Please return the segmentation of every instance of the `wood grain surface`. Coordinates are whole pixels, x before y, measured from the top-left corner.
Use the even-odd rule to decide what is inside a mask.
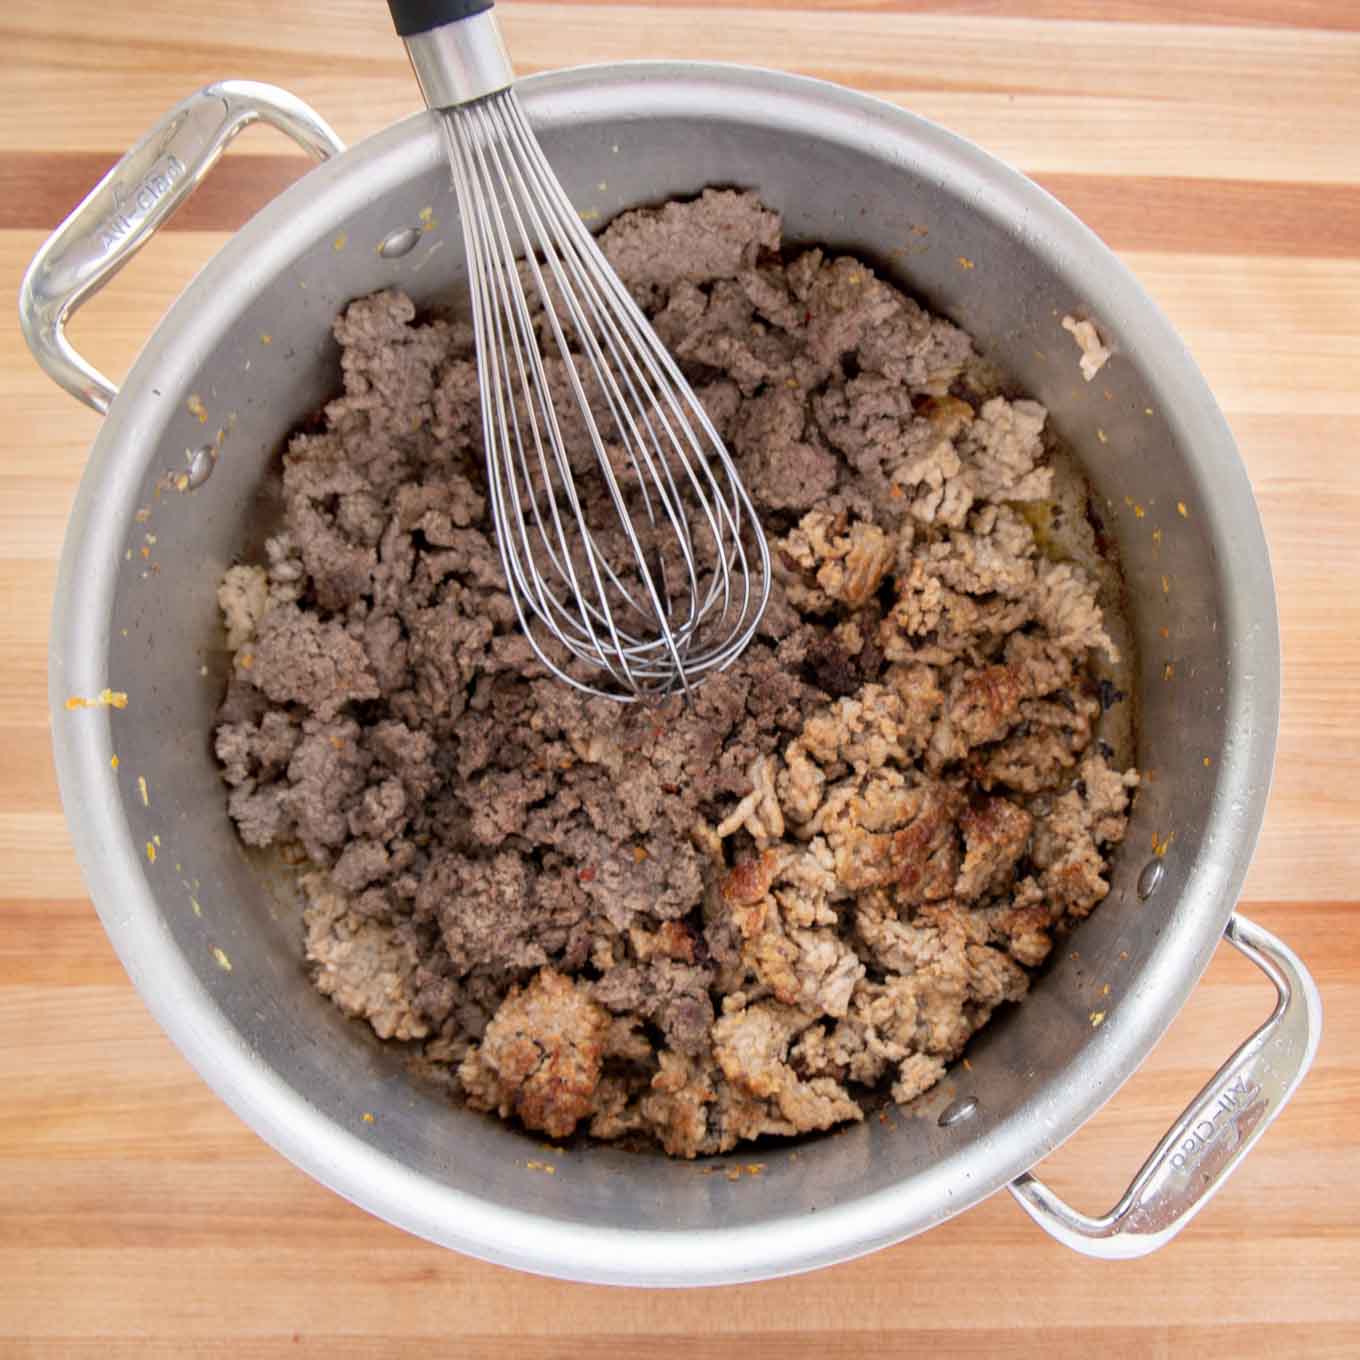
[[[0,995],[0,1350],[5,1356],[394,1355],[773,1358],[907,1353],[980,1356],[1360,1355],[1360,1113],[1360,985],[1360,729],[1351,713],[1360,665],[1360,10],[1347,0],[833,0],[507,3],[501,19],[521,71],[633,57],[711,58],[785,67],[870,91],[943,122],[1034,175],[1106,237],[1177,324],[1229,415],[1263,508],[1278,582],[1285,640],[1285,707],[1275,791],[1244,908],[1303,954],[1323,988],[1327,1026],[1316,1068],[1288,1111],[1200,1220],[1160,1256],[1120,1266],[1089,1263],[1046,1240],[1005,1196],[875,1257],[796,1280],[680,1295],[566,1286],[479,1264],[412,1239],[343,1202],[279,1158],[209,1093],[150,1019],[110,950],[73,863],[52,772],[45,695],[46,635],[61,534],[97,420],[39,374],[12,322],[0,335]],[[352,142],[415,109],[418,97],[380,0],[62,2],[8,7],[0,22],[0,294],[10,298],[40,241],[115,157],[186,92],[224,75],[276,81],[308,99]],[[1106,1208],[1190,1093],[1267,1012],[1269,987],[1225,949],[1146,1067],[1042,1171],[1059,1191],[1090,1210]],[[76,340],[101,369],[121,374],[184,282],[253,211],[306,166],[273,133],[250,132],[168,230],[77,321]]]

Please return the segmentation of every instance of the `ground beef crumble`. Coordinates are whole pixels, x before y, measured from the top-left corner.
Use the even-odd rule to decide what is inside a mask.
[[[738,662],[699,687],[694,702],[620,708],[549,679],[518,631],[485,514],[473,341],[465,324],[423,319],[400,292],[358,299],[336,323],[345,386],[318,431],[293,436],[283,462],[284,523],[259,562],[231,568],[220,593],[234,664],[215,739],[232,815],[246,844],[302,847],[307,955],[318,989],[385,1039],[414,1042],[468,1103],[552,1136],[643,1137],[684,1158],[860,1119],[874,1091],[904,1102],[932,1087],[1001,1002],[1020,1000],[1062,921],[1086,915],[1108,891],[1108,853],[1123,836],[1135,772],[1113,769],[1094,733],[1101,706],[1091,655],[1115,655],[1089,576],[1042,553],[1018,505],[1051,493],[1042,405],[989,391],[968,337],[849,258],[780,254],[780,220],[749,194],[709,191],[696,201],[621,216],[600,239],[729,441],[770,537],[777,581],[759,634]]]

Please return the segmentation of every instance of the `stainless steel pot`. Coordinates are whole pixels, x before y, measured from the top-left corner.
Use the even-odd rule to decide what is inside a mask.
[[[223,571],[249,538],[266,466],[284,434],[337,386],[331,318],[350,297],[393,283],[428,301],[462,284],[461,243],[440,141],[428,114],[412,118],[345,152],[323,121],[279,90],[229,81],[189,98],[124,159],[41,251],[26,279],[20,307],[34,352],[55,379],[108,416],[92,451],[64,547],[52,632],[50,686],[57,765],[76,848],[103,923],[147,1005],[204,1077],[262,1137],[337,1192],[416,1234],[492,1261],[574,1279],[656,1285],[739,1282],[822,1266],[919,1233],[1006,1185],[1041,1226],[1080,1251],[1133,1257],[1165,1243],[1202,1206],[1282,1107],[1311,1063],[1321,1027],[1316,986],[1286,946],[1232,912],[1265,808],[1278,716],[1280,643],[1266,544],[1245,473],[1209,390],[1168,323],[1105,246],[1038,187],[955,136],[886,104],[828,85],[761,71],[690,64],[639,64],[555,73],[523,82],[525,103],[574,200],[588,217],[725,183],[753,186],[783,214],[788,235],[866,254],[968,329],[1008,372],[1049,406],[1056,426],[1083,455],[1101,514],[1123,557],[1139,654],[1142,789],[1109,895],[1020,1006],[996,1019],[918,1117],[874,1120],[790,1152],[763,1151],[764,1174],[732,1182],[689,1165],[599,1148],[544,1153],[518,1133],[446,1103],[408,1077],[400,1060],[314,992],[300,966],[299,925],[233,836],[208,738],[226,667],[213,593]],[[1225,933],[1279,988],[1275,1013],[1203,1088],[1110,1214],[1092,1219],[1067,1207],[1027,1172],[1116,1092],[1167,1028]],[[66,345],[62,325],[194,187],[233,134],[257,117],[278,125],[326,160],[237,234],[176,302],[117,393]],[[1058,320],[1066,313],[1094,316],[1116,355],[1090,385]],[[524,1163],[549,1158],[557,1174],[533,1174]]]

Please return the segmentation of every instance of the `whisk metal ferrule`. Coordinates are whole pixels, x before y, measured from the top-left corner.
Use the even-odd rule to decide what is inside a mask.
[[[513,69],[490,0],[388,0],[427,107],[435,111],[453,108],[502,90],[513,84]]]

